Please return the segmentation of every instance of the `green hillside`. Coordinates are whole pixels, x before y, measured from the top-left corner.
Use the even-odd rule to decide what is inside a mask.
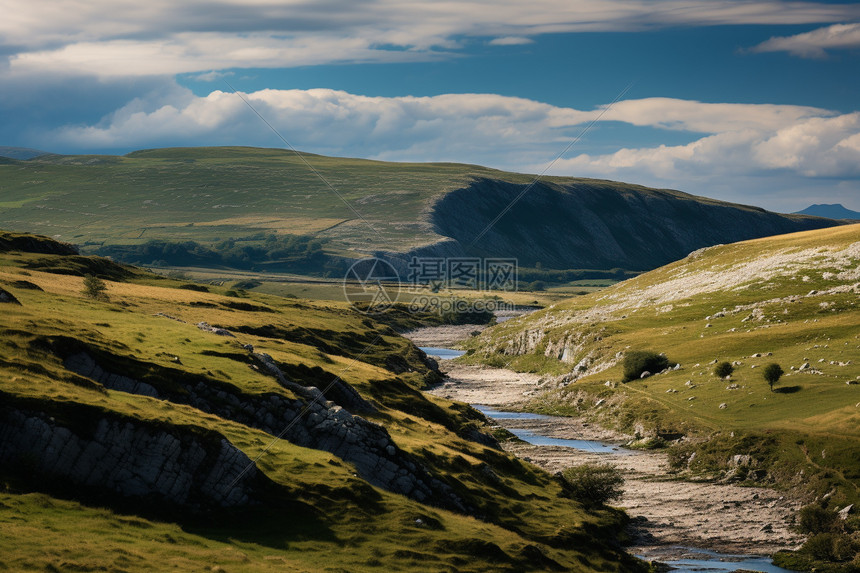
[[[532,405],[541,408],[582,411],[631,430],[639,424],[652,431],[701,434],[711,432],[748,431],[805,434],[815,440],[833,437],[852,449],[860,446],[860,279],[860,225],[761,239],[706,249],[674,263],[596,293],[560,303],[526,317],[501,323],[469,343],[471,359],[547,374],[548,393]],[[632,351],[663,352],[678,369],[622,384],[624,355]],[[771,392],[761,375],[764,365],[778,362],[786,373]],[[851,485],[842,493],[855,500],[860,492],[860,464],[854,459],[849,473]],[[715,361],[735,364],[731,380],[719,380],[713,373]],[[826,454],[816,463],[824,467],[846,461]],[[591,398],[606,400],[597,408]]]
[[[643,567],[616,546],[624,515],[612,509],[587,509],[561,496],[562,488],[550,475],[501,451],[477,412],[418,391],[439,375],[409,341],[345,306],[261,295],[249,297],[226,296],[224,289],[172,281],[104,260],[71,255],[64,246],[40,237],[2,233],[0,245],[0,569],[19,571],[138,571],[167,569],[229,571],[547,571],[637,571]],[[82,273],[105,277],[106,297],[85,297]]]
[[[395,163],[295,154],[284,150],[229,147],[143,150],[123,156],[41,156],[25,161],[6,160],[0,167],[0,228],[44,234],[82,246],[86,251],[129,262],[183,266],[244,268],[262,271],[332,273],[342,276],[343,259],[385,252],[402,267],[411,255],[516,257],[522,267],[551,269],[597,269],[605,272],[576,278],[612,278],[611,269],[646,270],[685,256],[688,252],[704,246],[837,224],[833,221],[800,215],[777,215],[758,208],[731,204],[669,190],[658,190],[612,181],[548,176],[530,188],[534,176],[503,172],[472,165]],[[497,216],[512,204],[510,212],[492,225]]]
[[[468,342],[468,360],[545,374],[543,392],[528,403],[528,409],[548,413],[578,415],[637,435],[640,447],[670,446],[670,458],[680,475],[784,488],[799,499],[825,509],[826,516],[860,500],[860,224],[712,247],[695,253],[682,260],[595,293],[550,306],[531,315],[495,326]],[[855,518],[805,530],[815,534],[799,556],[783,556],[781,562],[803,570],[853,571],[860,562],[859,521]],[[643,377],[644,366],[624,375],[636,352],[664,353],[667,362]],[[773,362],[785,371],[771,390],[762,373]],[[730,378],[720,378],[714,371],[724,361],[734,366]]]

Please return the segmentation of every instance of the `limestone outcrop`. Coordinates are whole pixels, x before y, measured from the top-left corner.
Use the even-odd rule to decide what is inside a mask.
[[[39,410],[6,404],[0,411],[0,462],[22,477],[29,471],[54,482],[128,498],[154,498],[174,504],[195,508],[243,506],[254,502],[255,485],[262,476],[248,457],[220,435],[200,429],[177,426],[160,428],[151,423],[117,416],[76,404],[76,422],[57,418]]]
[[[106,370],[87,351],[78,351],[65,357],[64,364],[67,369],[101,384],[108,389],[137,394],[189,405],[205,412],[255,428],[300,446],[323,450],[353,464],[362,478],[374,485],[419,501],[470,514],[472,510],[459,498],[448,484],[432,475],[414,458],[396,446],[384,427],[353,414],[345,408],[326,399],[326,394],[314,387],[306,387],[288,380],[267,354],[253,354],[264,368],[297,398],[293,400],[279,393],[247,394],[232,386],[201,379],[194,383],[180,383],[181,388],[167,386],[161,387]],[[349,399],[350,405],[370,410],[376,409],[349,386],[350,392],[342,391]]]

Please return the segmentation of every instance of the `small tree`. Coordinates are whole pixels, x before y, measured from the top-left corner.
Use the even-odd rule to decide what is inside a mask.
[[[769,384],[771,392],[773,391],[773,387],[779,380],[784,373],[784,372],[780,365],[776,363],[771,363],[766,366],[763,371],[763,376],[766,382]]]
[[[84,277],[82,294],[87,297],[98,300],[107,300],[108,298],[106,294],[107,286],[105,282],[99,278],[92,275],[88,274]]]
[[[720,378],[724,378],[731,375],[733,373],[734,369],[733,365],[728,361],[724,361],[717,364],[714,370],[714,374]]]
[[[585,464],[565,469],[560,475],[564,495],[578,501],[588,507],[596,507],[605,504],[611,500],[620,498],[623,493],[622,487],[624,480],[618,468],[610,464]]]
[[[623,362],[623,382],[627,382],[640,378],[643,372],[648,371],[653,375],[669,367],[670,363],[666,356],[650,351],[630,351],[625,354]]]

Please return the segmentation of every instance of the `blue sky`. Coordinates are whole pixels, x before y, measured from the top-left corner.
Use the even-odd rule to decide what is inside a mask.
[[[239,90],[297,149],[326,154],[400,161],[458,161],[517,171],[541,172],[578,136],[576,143],[550,167],[548,173],[612,179],[668,188],[785,211],[796,211],[812,203],[840,203],[860,211],[860,4],[848,2],[697,0],[546,0],[518,1],[272,0],[200,2],[106,0],[33,2],[5,1],[0,36],[0,145],[30,147],[64,153],[122,153],[141,148],[187,145],[283,145],[231,90]]]

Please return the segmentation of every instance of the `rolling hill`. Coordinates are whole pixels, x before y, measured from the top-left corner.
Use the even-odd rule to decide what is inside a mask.
[[[409,571],[645,571],[645,565],[624,553],[617,544],[625,516],[613,509],[587,509],[563,495],[561,484],[543,471],[502,452],[480,412],[419,392],[440,375],[424,354],[390,329],[341,305],[245,293],[171,280],[105,259],[79,256],[68,246],[37,235],[0,234],[0,570],[75,570],[352,571],[388,570]],[[105,296],[85,296],[83,274],[100,276],[106,288]]]
[[[719,477],[731,475],[733,455],[750,455],[758,466],[748,477],[754,481],[794,489],[805,500],[828,493],[831,506],[860,501],[860,365],[860,224],[716,246],[695,252],[684,259],[590,295],[575,298],[491,328],[468,343],[469,360],[545,374],[544,393],[529,404],[534,410],[578,414],[638,434],[647,440],[687,438],[676,446],[679,468]],[[636,351],[664,353],[669,368],[623,382],[626,357]],[[761,374],[769,363],[778,363],[786,373],[771,391]],[[728,381],[713,373],[719,362],[729,362],[735,369]]]
[[[502,172],[473,165],[390,163],[292,153],[274,149],[232,148],[182,148],[139,151],[123,156],[41,156],[25,161],[6,160],[0,167],[4,183],[0,196],[0,228],[45,234],[79,245],[87,252],[105,254],[127,262],[174,264],[178,243],[186,264],[254,267],[259,270],[339,270],[338,260],[382,253],[402,268],[412,255],[517,257],[524,268],[647,270],[678,259],[697,248],[757,237],[835,225],[833,221],[800,215],[780,215],[752,207],[725,203],[670,190],[659,190],[601,180],[549,177],[530,188],[534,176]],[[276,242],[295,235],[306,236],[302,247]],[[497,215],[528,189],[509,212],[485,232]]]

